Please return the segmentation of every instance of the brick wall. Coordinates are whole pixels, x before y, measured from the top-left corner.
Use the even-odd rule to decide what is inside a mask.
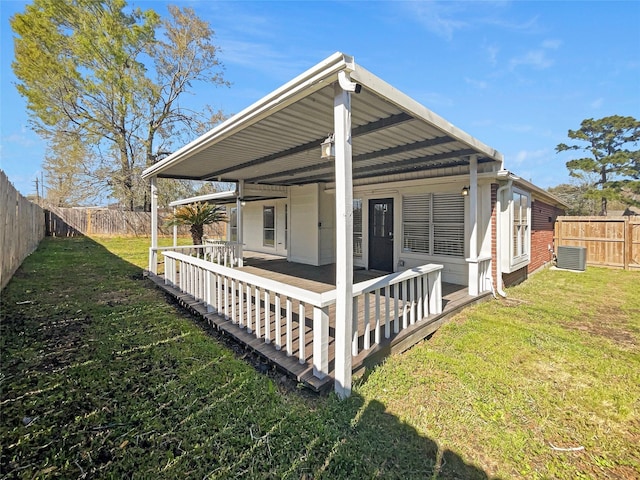
[[[528,267],[523,267],[510,273],[504,273],[504,271],[502,275],[504,287],[509,287],[520,283],[524,281],[528,278]]]
[[[552,254],[549,250],[549,244],[553,248],[554,225],[556,217],[565,214],[563,210],[538,200],[533,200],[531,210],[531,252],[530,263],[528,266],[528,273],[534,272],[552,260]]]

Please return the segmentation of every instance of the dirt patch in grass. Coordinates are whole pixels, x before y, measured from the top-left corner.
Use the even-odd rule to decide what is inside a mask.
[[[628,350],[638,348],[638,339],[632,328],[630,315],[624,312],[618,307],[611,305],[599,305],[594,315],[584,315],[577,319],[573,317],[572,321],[564,322],[563,325],[570,329],[577,330],[596,336],[608,339],[623,349]]]

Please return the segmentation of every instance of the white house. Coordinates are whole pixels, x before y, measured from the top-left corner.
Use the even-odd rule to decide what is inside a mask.
[[[542,250],[532,244],[533,219],[545,217],[532,215],[534,203],[547,214],[546,232],[563,206],[562,202],[504,169],[502,154],[459,129],[354,62],[354,58],[338,52],[143,172],[152,183],[152,200],[156,201],[155,181],[158,177],[236,182],[236,191],[213,195],[208,200],[229,203],[229,240],[247,250],[266,253],[309,266],[336,265],[334,312],[335,340],[334,350],[336,390],[342,395],[350,394],[352,354],[357,354],[354,314],[354,267],[390,274],[391,283],[433,268],[442,282],[467,286],[469,295],[478,297],[494,289],[501,292],[505,280],[525,278],[532,264],[539,265],[532,252],[550,256],[547,244]],[[428,289],[438,297],[431,279],[413,287],[383,287],[374,295],[388,299],[406,292],[405,300],[427,315],[426,303],[440,301],[424,297],[424,305],[412,297]],[[151,272],[155,271],[157,231],[153,229]],[[315,374],[326,375],[314,359]],[[239,290],[224,284],[223,292]],[[548,242],[548,234],[536,237]]]

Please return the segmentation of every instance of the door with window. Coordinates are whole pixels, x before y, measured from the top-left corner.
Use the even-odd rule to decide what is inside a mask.
[[[373,199],[369,201],[369,269],[378,270],[388,272],[393,272],[394,246],[394,241],[393,198],[385,199]]]

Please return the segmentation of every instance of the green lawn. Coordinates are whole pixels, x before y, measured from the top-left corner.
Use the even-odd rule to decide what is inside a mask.
[[[584,274],[545,270],[509,292],[509,301],[492,301],[467,310],[427,341],[402,355],[394,356],[356,384],[352,398],[342,403],[333,396],[319,397],[297,388],[275,372],[259,373],[246,352],[218,337],[201,321],[186,314],[141,276],[147,261],[148,239],[47,238],[22,266],[1,295],[0,478],[457,478],[637,478],[640,474],[640,273],[590,268]]]

